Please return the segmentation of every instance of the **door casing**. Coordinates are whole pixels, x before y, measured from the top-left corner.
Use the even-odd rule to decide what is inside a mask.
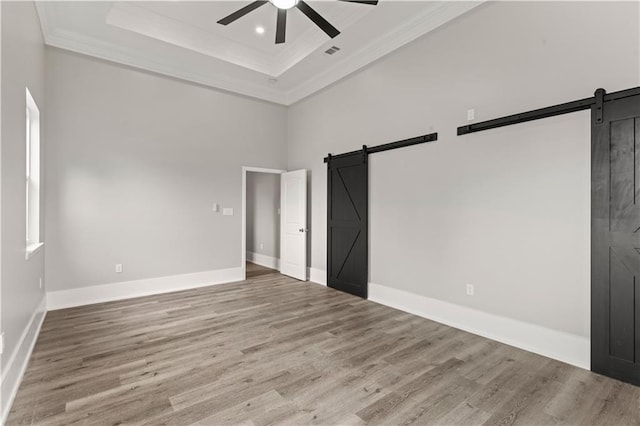
[[[241,211],[241,258],[242,280],[246,280],[246,228],[247,204],[246,200],[247,192],[247,173],[250,172],[277,174],[279,175],[286,172],[286,170],[265,168],[244,166],[242,168],[242,191],[241,204],[242,202]]]

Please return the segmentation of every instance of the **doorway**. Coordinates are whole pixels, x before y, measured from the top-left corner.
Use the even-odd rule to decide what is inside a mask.
[[[243,167],[242,200],[242,258],[243,277],[247,279],[247,262],[251,264],[250,269],[254,272],[267,268],[271,270],[280,270],[280,177],[285,170],[250,167]]]
[[[246,280],[247,272],[248,247],[247,242],[247,193],[248,179],[252,179],[249,173],[278,175],[279,181],[279,200],[275,205],[275,210],[280,209],[278,216],[280,228],[275,237],[279,246],[279,262],[267,259],[270,265],[275,265],[283,274],[302,281],[307,281],[307,244],[308,240],[307,215],[307,170],[303,169],[292,171],[251,167],[242,167],[242,176],[241,260],[242,276]],[[261,243],[258,239],[257,244],[259,256],[254,256],[255,251],[249,253],[254,262],[266,260],[260,252]],[[253,233],[255,235],[255,222],[250,226],[254,226]]]

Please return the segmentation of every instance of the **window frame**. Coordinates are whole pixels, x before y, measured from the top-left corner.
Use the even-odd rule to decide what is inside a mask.
[[[40,169],[40,111],[28,88],[25,88],[26,94],[25,120],[26,128],[25,146],[26,150],[25,175],[25,194],[26,198],[25,203],[25,217],[26,223],[25,230],[26,252],[25,257],[27,260],[40,250],[43,245],[41,237],[40,220],[41,188]]]

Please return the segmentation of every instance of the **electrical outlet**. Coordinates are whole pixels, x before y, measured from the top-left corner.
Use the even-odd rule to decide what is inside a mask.
[[[471,121],[475,119],[475,111],[474,109],[470,109],[468,110],[467,111],[467,121]]]
[[[115,272],[118,273],[122,273],[123,271],[123,265],[121,264],[116,264],[115,267]]]
[[[226,216],[233,216],[233,208],[223,208],[223,215]]]
[[[262,243],[261,242],[259,246],[262,251],[264,248],[264,244]]]
[[[466,287],[466,294],[469,296],[473,296],[474,294],[474,285],[472,284],[467,284]]]

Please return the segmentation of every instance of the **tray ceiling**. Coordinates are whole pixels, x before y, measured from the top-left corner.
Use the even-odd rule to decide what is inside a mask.
[[[435,1],[405,1],[383,0],[376,6],[334,1],[307,1],[311,6],[342,32],[332,40],[296,8],[287,11],[287,43],[275,45],[276,8],[268,3],[226,27],[215,22],[251,1],[186,1],[100,2],[88,1],[66,2],[38,2],[37,6],[45,41],[49,45],[273,102],[289,106],[422,35],[459,16],[483,2]],[[335,46],[341,49],[331,55],[324,52]],[[263,35],[256,32],[257,26],[264,29]]]

